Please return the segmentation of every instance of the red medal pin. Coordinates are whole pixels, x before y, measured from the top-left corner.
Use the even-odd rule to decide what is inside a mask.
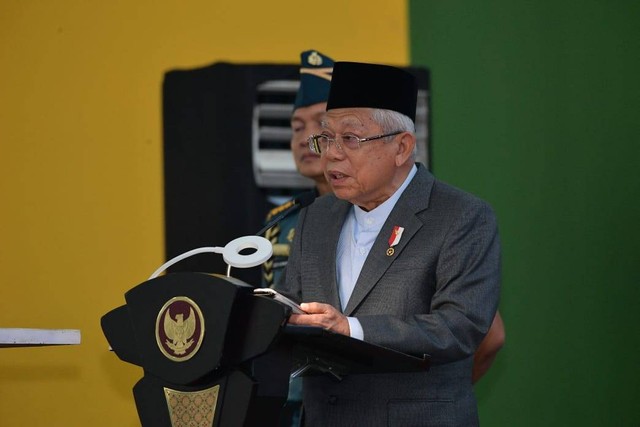
[[[393,247],[399,243],[403,232],[405,228],[398,226],[394,226],[390,237],[388,243],[389,243],[389,247],[386,252],[387,256],[391,256],[393,255],[395,251]]]

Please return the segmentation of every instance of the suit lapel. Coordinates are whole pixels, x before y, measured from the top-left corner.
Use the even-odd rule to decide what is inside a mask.
[[[399,199],[386,221],[377,237],[365,262],[344,312],[347,316],[351,315],[379,281],[383,275],[396,259],[400,256],[404,249],[415,234],[423,225],[422,221],[416,216],[417,213],[427,209],[431,190],[434,181],[433,177],[422,165],[418,164],[418,171]],[[393,255],[388,256],[386,251],[390,248],[388,241],[394,226],[405,227],[399,243],[394,248]]]
[[[326,289],[328,293],[326,296],[328,303],[340,310],[341,308],[337,280],[336,264],[337,248],[342,228],[345,218],[352,206],[350,203],[336,198],[330,209],[330,215],[322,221],[324,226],[318,228],[323,235],[318,236],[320,242],[330,242],[327,246],[320,249],[322,259],[320,265],[330,266],[330,268],[321,273],[319,285],[319,289]],[[329,283],[329,287],[324,285]]]

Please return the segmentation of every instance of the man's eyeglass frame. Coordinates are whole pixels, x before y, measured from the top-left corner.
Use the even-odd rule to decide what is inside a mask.
[[[395,131],[390,133],[377,135],[369,137],[362,138],[349,134],[347,136],[356,140],[356,145],[352,147],[344,143],[344,135],[340,135],[340,137],[331,138],[323,134],[314,134],[309,136],[308,139],[309,149],[320,156],[322,152],[320,140],[324,138],[327,140],[327,151],[332,142],[333,142],[340,151],[344,151],[343,146],[351,150],[359,149],[361,144],[363,143],[397,135],[405,131]],[[342,139],[343,143],[342,144],[337,140]]]

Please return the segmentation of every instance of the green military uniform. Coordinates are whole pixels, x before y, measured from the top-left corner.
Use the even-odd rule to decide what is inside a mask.
[[[289,257],[291,243],[295,234],[295,228],[298,218],[299,212],[295,212],[286,217],[265,233],[265,238],[271,241],[273,248],[273,255],[268,261],[263,264],[263,286],[269,287],[281,280],[281,276],[286,265]],[[282,206],[278,206],[270,211],[267,217],[267,222],[282,211]]]

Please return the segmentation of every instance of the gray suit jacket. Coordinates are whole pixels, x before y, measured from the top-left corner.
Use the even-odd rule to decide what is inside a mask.
[[[380,232],[367,258],[344,313],[357,318],[363,327],[365,341],[415,355],[430,354],[433,366],[427,373],[351,375],[338,382],[323,376],[305,378],[303,399],[307,426],[471,426],[478,424],[477,409],[471,379],[473,353],[488,330],[498,305],[500,273],[500,248],[495,217],[490,207],[480,199],[435,179],[422,165],[418,165],[418,172],[400,198]],[[284,282],[276,288],[302,301],[328,303],[341,310],[336,276],[336,250],[343,222],[352,205],[331,195],[319,198],[300,215]],[[404,227],[403,235],[392,256],[387,255],[389,237],[395,225]]]

